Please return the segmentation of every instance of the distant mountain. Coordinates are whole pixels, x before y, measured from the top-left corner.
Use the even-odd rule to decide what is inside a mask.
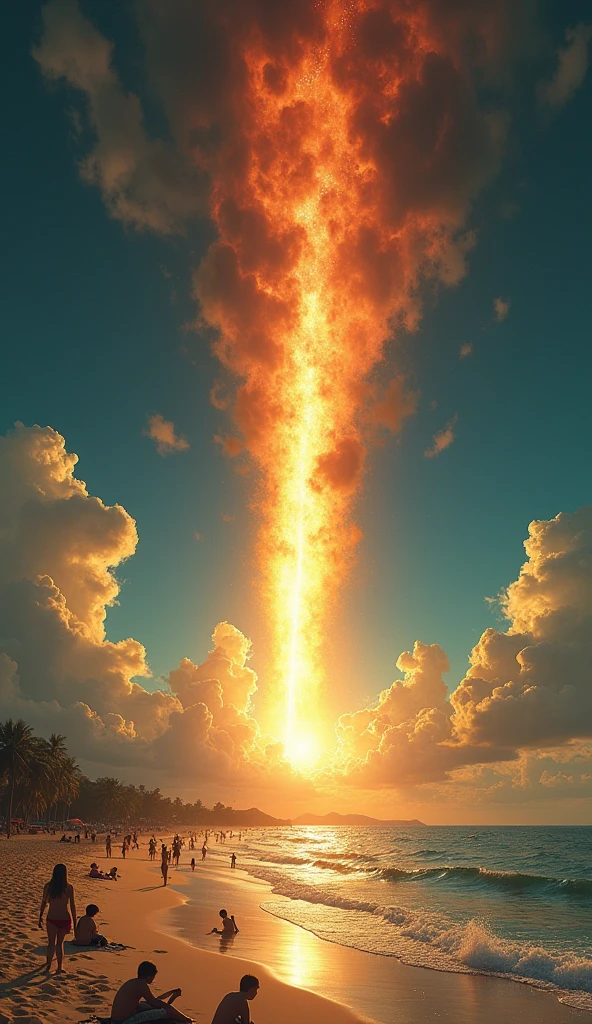
[[[290,820],[284,819],[279,819],[265,813],[257,808],[252,808],[244,810],[234,810],[227,808],[218,815],[214,814],[213,816],[218,824],[232,825],[233,829],[239,826],[245,827],[264,826],[285,826],[291,824]]]
[[[303,814],[293,820],[291,824],[298,825],[366,826],[378,826],[387,827],[426,826],[423,822],[417,819],[406,820],[402,819],[382,820],[358,814],[351,814],[343,815],[332,812],[325,815]]]

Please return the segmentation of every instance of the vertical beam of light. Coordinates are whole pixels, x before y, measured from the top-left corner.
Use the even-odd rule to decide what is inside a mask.
[[[500,139],[495,120],[479,110],[456,35],[459,25],[434,14],[434,5],[358,0],[319,0],[315,4],[278,6],[279,20],[246,19],[232,37],[227,66],[236,71],[223,109],[226,129],[219,146],[206,140],[203,161],[212,176],[212,215],[220,233],[196,274],[196,291],[206,320],[220,329],[214,349],[224,366],[240,379],[232,410],[239,433],[227,451],[245,449],[260,471],[255,506],[260,517],[258,540],[260,584],[271,642],[267,689],[277,695],[264,725],[284,740],[289,758],[304,764],[312,759],[327,727],[322,700],[327,639],[342,585],[353,563],[360,532],[352,521],[353,504],[362,480],[366,449],[378,429],[397,431],[416,406],[396,377],[383,392],[371,378],[395,322],[414,328],[420,316],[420,288],[426,278],[454,285],[462,276],[471,238],[459,236],[472,197],[496,167]]]

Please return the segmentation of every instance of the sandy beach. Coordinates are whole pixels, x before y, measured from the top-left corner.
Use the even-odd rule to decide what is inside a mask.
[[[529,1019],[546,1024],[575,1024],[591,1016],[561,1004],[553,996],[513,982],[471,975],[448,974],[404,965],[393,958],[375,956],[322,940],[296,926],[265,913],[259,906],[270,888],[239,871],[232,873],[217,863],[199,864],[193,877],[188,867],[189,855],[184,851],[180,869],[171,871],[171,887],[162,888],[158,864],[149,863],[146,846],[126,859],[111,858],[122,869],[121,881],[112,884],[87,877],[91,859],[106,867],[103,842],[59,845],[54,837],[16,837],[0,841],[0,886],[4,948],[0,969],[0,1024],[13,1020],[28,1024],[81,1021],[92,1014],[108,1016],[114,991],[126,978],[134,976],[139,960],[152,959],[159,969],[155,992],[178,986],[184,991],[177,1005],[197,1021],[210,1022],[218,1001],[227,992],[237,988],[240,977],[248,972],[258,975],[262,988],[251,1008],[256,1024],[359,1024],[364,1019],[410,1024],[431,1020],[517,1024]],[[80,914],[90,900],[100,906],[99,928],[110,939],[130,947],[123,951],[79,950],[66,944],[65,976],[44,975],[45,934],[37,928],[41,890],[56,860],[67,864]],[[242,931],[231,948],[221,951],[218,938],[204,935],[216,922],[217,909],[228,903]]]

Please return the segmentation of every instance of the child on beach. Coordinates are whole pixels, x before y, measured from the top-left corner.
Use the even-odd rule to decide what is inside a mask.
[[[230,992],[220,1001],[211,1024],[252,1024],[250,1016],[249,1001],[256,997],[259,987],[259,980],[254,975],[246,975],[241,978],[238,992]]]
[[[229,915],[225,909],[221,909],[219,915],[222,920],[222,929],[213,928],[209,934],[218,934],[227,937],[233,936],[239,932],[239,930],[237,926],[233,915]]]
[[[154,981],[157,971],[156,965],[148,961],[144,961],[138,967],[137,978],[126,981],[116,993],[111,1010],[111,1024],[140,1024],[144,1022],[168,1018],[186,1024],[190,1024],[191,1019],[173,1006],[173,1001],[181,995],[181,989],[177,988],[164,993],[159,997],[155,997],[149,987]]]
[[[91,904],[86,907],[86,913],[79,919],[75,929],[74,945],[85,946],[105,946],[108,944],[107,939],[103,935],[99,933],[94,918],[99,912],[98,906]]]
[[[70,931],[72,927],[72,921],[76,921],[76,910],[73,886],[67,881],[67,867],[63,864],[56,864],[53,870],[52,877],[44,887],[39,917],[39,927],[43,927],[43,914],[46,906],[49,905],[46,923],[46,927],[48,938],[47,955],[45,971],[50,971],[53,958],[55,953],[57,964],[57,974],[63,974],[63,945],[65,937]],[[72,920],[68,912],[68,904],[71,912]]]
[[[195,871],[195,863],[196,865],[195,859],[193,856],[191,859],[190,865],[191,863],[191,870],[194,871]]]

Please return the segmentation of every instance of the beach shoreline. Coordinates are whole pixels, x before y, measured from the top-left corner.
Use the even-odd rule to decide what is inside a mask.
[[[145,835],[143,847],[123,861],[120,855],[106,861],[103,843],[58,844],[54,836],[20,837],[0,841],[1,894],[7,945],[0,970],[0,1015],[23,1024],[69,1024],[94,1014],[108,1015],[115,988],[134,973],[140,960],[153,959],[159,970],[155,991],[181,986],[180,1008],[201,1023],[209,1024],[220,997],[238,987],[238,980],[244,973],[256,973],[262,986],[252,1011],[258,1024],[359,1024],[370,1019],[397,1024],[421,1024],[430,1018],[462,1024],[519,1023],[532,1018],[543,1024],[576,1024],[590,1019],[590,1014],[559,1003],[554,995],[515,982],[478,975],[442,973],[332,943],[260,909],[261,896],[271,888],[243,872],[208,861],[191,876],[188,850],[183,852],[181,868],[170,872],[170,886],[162,887],[159,863],[148,861]],[[36,926],[42,887],[55,861],[66,862],[76,893],[79,914],[88,901],[100,905],[99,930],[130,948],[115,953],[67,947],[64,977],[42,974],[45,936]],[[241,928],[236,944],[222,956],[218,945],[207,946],[206,933],[216,922],[217,909],[228,903]],[[91,859],[103,866],[117,865],[123,876],[118,883],[93,881],[87,874]],[[373,1006],[387,1008],[388,1017],[371,1012],[368,991],[376,993]]]

